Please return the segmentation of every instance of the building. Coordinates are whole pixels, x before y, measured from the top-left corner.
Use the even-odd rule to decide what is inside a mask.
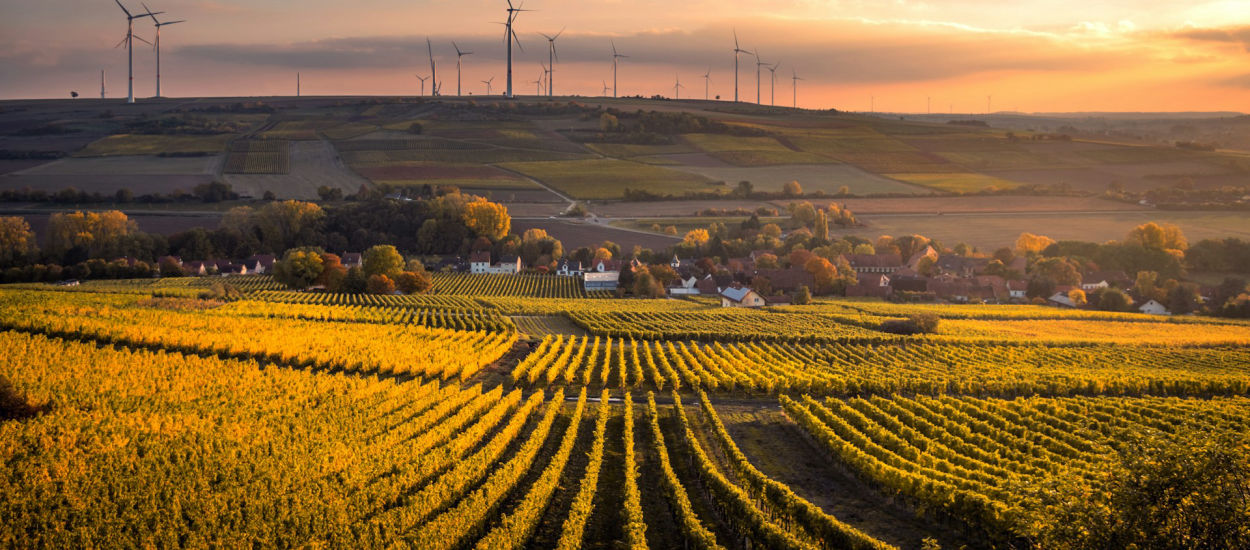
[[[470,273],[477,274],[518,274],[521,270],[521,259],[517,256],[503,256],[498,264],[491,263],[491,255],[489,251],[479,251],[471,254],[470,261]]]
[[[1070,298],[1066,292],[1057,292],[1047,300],[1050,304],[1062,307],[1071,308],[1076,308],[1077,304]]]
[[[479,251],[477,252],[473,252],[470,256],[470,273],[477,274],[487,274],[491,266],[491,255],[489,251]]]
[[[502,257],[499,263],[492,266],[489,272],[497,274],[519,274],[522,270],[522,263],[519,256],[510,255]]]
[[[341,264],[347,269],[351,269],[357,267],[363,268],[363,257],[362,253],[358,253],[344,252],[341,256]]]
[[[884,298],[889,296],[892,290],[890,277],[883,273],[872,273],[865,272],[857,274],[858,280],[856,284],[848,287],[846,295],[849,297],[867,297],[867,296]]]
[[[1027,295],[1028,285],[1027,281],[1017,280],[1011,280],[1006,283],[1010,299],[1015,300],[1023,300],[1027,299]]]
[[[759,269],[755,271],[752,281],[758,278],[767,278],[773,292],[796,292],[802,285],[814,290],[815,286],[815,277],[809,272],[800,268],[792,268],[788,269]]]
[[[1126,274],[1122,272],[1091,272],[1084,275],[1082,279],[1081,287],[1085,292],[1095,291],[1108,288],[1113,286],[1120,288],[1127,287],[1131,282]]]
[[[765,299],[748,287],[738,285],[723,289],[720,294],[722,300],[722,307],[753,308],[765,307],[766,303]]]
[[[1153,315],[1171,315],[1171,312],[1163,305],[1155,300],[1151,299],[1138,308],[1141,313]]]
[[[702,293],[698,287],[699,279],[691,273],[686,276],[681,276],[669,286],[667,290],[670,295],[698,295]]]
[[[936,261],[936,265],[942,273],[954,275],[960,277],[971,277],[978,273],[982,272],[988,266],[989,258],[974,258],[950,254],[939,256]]]
[[[262,274],[271,273],[276,259],[274,255],[255,255],[242,262],[247,267],[249,272],[255,274]]]
[[[847,261],[857,273],[878,273],[891,274],[903,267],[903,263],[900,254],[850,254],[844,256]]]
[[[562,276],[580,276],[584,272],[580,261],[571,260],[566,258],[561,261],[555,274]]]
[[[620,271],[609,271],[603,272],[591,271],[583,274],[583,282],[585,291],[615,291],[619,285]]]

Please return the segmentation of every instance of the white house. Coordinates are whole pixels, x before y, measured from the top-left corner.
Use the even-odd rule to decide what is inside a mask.
[[[1022,300],[1027,298],[1027,293],[1028,283],[1025,281],[1012,280],[1006,282],[1009,293],[1009,297],[1012,299],[1020,299]]]
[[[1064,292],[1057,292],[1049,298],[1048,302],[1059,306],[1071,308],[1076,308],[1077,304]]]
[[[702,292],[696,286],[699,281],[697,277],[692,275],[687,279],[682,279],[679,277],[668,289],[669,295],[698,295]]]
[[[556,274],[562,276],[580,276],[583,272],[582,266],[580,261],[572,261],[566,258],[567,259],[562,260],[557,270]]]
[[[496,274],[515,274],[520,273],[522,266],[520,256],[504,256],[499,263],[491,266],[486,272]]]
[[[1146,314],[1157,315],[1171,315],[1171,312],[1163,305],[1155,300],[1152,299],[1140,306],[1139,311]]]
[[[479,251],[471,254],[470,259],[470,273],[477,274],[483,274],[488,273],[491,267],[491,256],[489,251]]]
[[[732,286],[721,291],[722,307],[754,308],[766,306],[764,298],[750,288],[741,286]]]

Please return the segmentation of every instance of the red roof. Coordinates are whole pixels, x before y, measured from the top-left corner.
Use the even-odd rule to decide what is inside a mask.
[[[481,251],[477,252],[473,252],[470,257],[470,263],[491,263],[491,255],[489,251]]]

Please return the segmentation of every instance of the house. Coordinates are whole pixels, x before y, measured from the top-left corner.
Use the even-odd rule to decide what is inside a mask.
[[[731,286],[734,282],[733,276],[726,273],[708,274],[696,283],[696,287],[702,295],[719,295],[722,290]]]
[[[684,260],[679,259],[675,253],[669,264],[671,268],[675,271],[679,271],[684,268],[688,269],[694,267],[694,262],[688,259]]]
[[[362,253],[358,253],[344,252],[341,256],[341,264],[347,269],[351,269],[357,267],[363,268],[363,257]]]
[[[503,256],[498,264],[491,267],[489,272],[499,274],[516,274],[521,272],[522,268],[522,264],[520,256],[510,255],[508,256]]]
[[[620,272],[624,264],[618,260],[601,259],[592,264],[592,270],[598,273]],[[638,267],[636,264],[634,267]]]
[[[562,276],[580,276],[583,272],[581,261],[571,260],[566,258],[561,261],[555,274]]]
[[[470,257],[470,273],[477,274],[483,274],[488,273],[491,267],[491,255],[489,251],[479,251],[477,252],[473,252]]]
[[[1081,287],[1085,292],[1095,291],[1108,288],[1114,286],[1120,288],[1127,287],[1131,282],[1126,274],[1122,272],[1091,272],[1084,275],[1082,279]]]
[[[858,280],[856,284],[847,288],[847,297],[853,297],[870,296],[884,298],[889,296],[891,292],[891,280],[889,276],[883,273],[873,273],[866,272],[857,274]]]
[[[950,254],[939,256],[936,261],[936,265],[943,274],[951,274],[960,277],[970,277],[982,271],[988,266],[989,258],[974,258]]]
[[[248,267],[249,272],[256,274],[263,274],[272,272],[276,258],[272,255],[263,254],[261,255],[253,255],[242,263]]]
[[[667,290],[670,295],[697,295],[701,293],[698,287],[699,279],[691,273],[688,276],[684,275],[680,277],[669,286]]]
[[[218,271],[222,276],[229,275],[245,275],[249,273],[248,267],[246,265],[226,262],[221,262],[218,266]]]
[[[921,293],[929,291],[929,279],[913,274],[900,274],[900,272],[896,272],[895,275],[889,278],[891,287],[894,292],[914,292]]]
[[[583,282],[585,291],[615,291],[619,285],[620,271],[611,271],[603,272],[591,271],[583,274]]]
[[[919,273],[920,271],[920,263],[926,258],[928,258],[935,262],[938,260],[939,256],[938,252],[931,246],[926,246],[925,249],[913,255],[908,261],[906,267],[912,271]]]
[[[205,276],[208,272],[208,263],[200,261],[193,261],[191,262],[187,262],[182,266],[187,275],[194,276]]]
[[[736,285],[723,289],[720,294],[722,301],[722,307],[753,308],[764,307],[766,303],[765,299],[748,287]]]
[[[1151,299],[1138,308],[1141,313],[1153,315],[1171,315],[1171,312],[1163,305],[1155,300]]]
[[[902,257],[898,254],[851,254],[843,256],[857,273],[878,273],[891,274],[903,267]]]
[[[1011,280],[1006,283],[1010,299],[1015,300],[1023,300],[1027,299],[1027,295],[1028,285],[1027,281],[1017,280]]]

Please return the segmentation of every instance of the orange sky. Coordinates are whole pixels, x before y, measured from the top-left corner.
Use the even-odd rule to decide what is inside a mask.
[[[533,95],[547,46],[538,33],[568,29],[557,44],[556,93],[598,95],[611,79],[610,40],[628,57],[620,66],[620,94],[672,95],[675,79],[681,77],[684,97],[704,97],[704,73],[711,71],[710,95],[733,98],[733,29],[737,29],[743,48],[759,50],[762,60],[777,64],[776,103],[790,105],[794,71],[800,76],[799,103],[803,107],[906,112],[983,112],[988,108],[1029,112],[1122,111],[1245,111],[1250,101],[1250,1],[1109,1],[1093,3],[1068,0],[1003,2],[986,0],[935,1],[765,0],[739,2],[627,0],[529,0],[516,26],[526,52],[516,52],[516,92]],[[415,94],[419,87],[413,73],[429,74],[424,39],[433,39],[443,93],[455,93],[455,58],[451,40],[476,53],[465,58],[464,93],[483,94],[482,80],[494,76],[496,92],[502,89],[504,77],[502,27],[504,0],[304,0],[153,0],[152,7],[189,22],[166,28],[163,34],[164,91],[171,96],[292,95],[295,71],[302,72],[305,94]],[[108,70],[110,97],[124,96],[125,51],[112,48],[125,32],[125,19],[111,0],[0,0],[0,98],[65,97],[72,88],[87,97],[98,96],[100,68]],[[153,94],[154,56],[147,46],[136,50],[136,91],[141,98]],[[743,99],[755,101],[755,59],[744,55],[739,80]],[[152,39],[151,23],[139,22],[137,35]],[[770,75],[765,69],[762,96],[769,103]]]

